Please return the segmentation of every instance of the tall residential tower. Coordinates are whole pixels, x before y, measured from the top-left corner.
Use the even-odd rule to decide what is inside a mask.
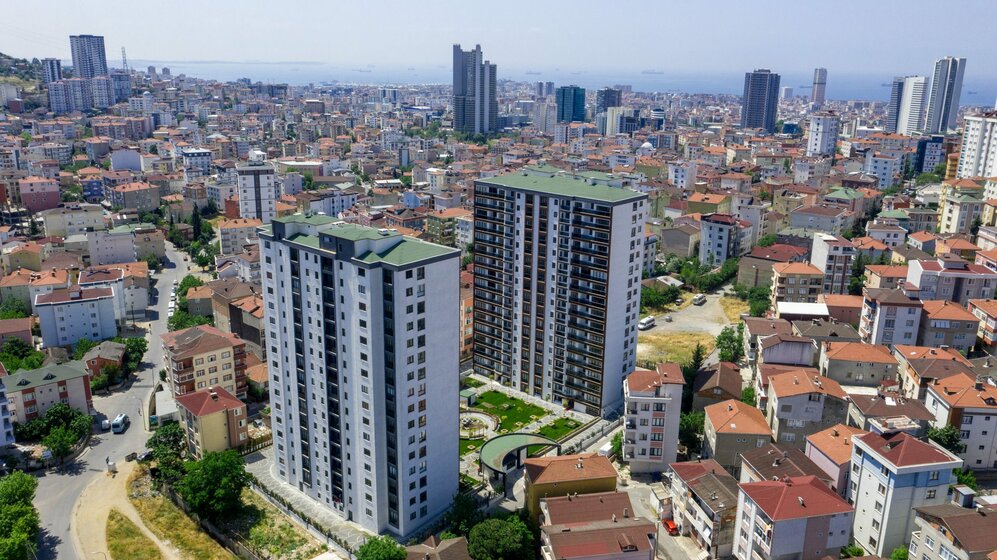
[[[907,134],[913,134],[921,129],[926,85],[926,78],[922,76],[894,77],[889,103],[887,108],[886,131],[890,133]]]
[[[811,103],[817,108],[823,107],[825,100],[825,92],[826,88],[827,72],[826,68],[815,68],[814,72],[811,96]]]
[[[767,69],[759,69],[745,74],[742,103],[741,120],[741,128],[761,128],[770,133],[774,133],[777,115],[780,75],[773,73]]]
[[[619,407],[623,398],[623,378],[634,370],[647,195],[626,188],[620,178],[598,173],[571,175],[557,170],[525,169],[521,172],[476,180],[474,198],[475,226],[475,254],[474,371],[504,381],[518,390],[590,414],[605,414]]]
[[[453,99],[454,129],[459,132],[470,134],[483,134],[496,131],[498,112],[496,90],[497,66],[484,59],[480,45],[476,45],[475,50],[463,51],[458,43],[453,48]]]
[[[91,79],[97,76],[108,76],[108,70],[103,36],[87,35],[70,36],[70,38],[74,77],[86,79]]]
[[[267,332],[271,401],[277,476],[319,503],[373,532],[407,536],[418,532],[448,508],[458,489],[458,427],[459,251],[407,237],[393,231],[348,224],[325,215],[295,215],[277,218],[259,230]]]
[[[557,106],[557,122],[585,122],[585,89],[574,85],[569,86],[564,86],[556,88],[555,98]]]
[[[938,133],[945,133],[956,128],[956,123],[966,62],[966,58],[955,58],[950,56],[936,61],[933,74],[928,101],[924,132],[929,134]]]

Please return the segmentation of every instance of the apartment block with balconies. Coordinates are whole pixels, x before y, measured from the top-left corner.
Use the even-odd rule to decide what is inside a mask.
[[[675,363],[661,363],[653,370],[638,368],[624,380],[625,429],[624,433],[623,460],[627,462],[632,472],[639,473],[652,472],[659,473],[667,470],[667,466],[676,461],[682,391],[685,382],[679,365]]]
[[[161,335],[167,369],[167,382],[173,395],[178,396],[211,387],[221,387],[230,393],[240,398],[246,398],[248,387],[246,376],[246,343],[236,336],[211,326],[201,325]]]

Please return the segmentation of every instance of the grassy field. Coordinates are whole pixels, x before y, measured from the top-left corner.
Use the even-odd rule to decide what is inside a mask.
[[[570,432],[578,428],[581,424],[576,420],[568,418],[560,418],[536,431],[538,434],[557,441]]]
[[[749,305],[747,301],[744,301],[734,297],[725,296],[720,299],[720,304],[728,320],[732,323],[737,323],[741,321],[740,314],[749,312]]]
[[[37,86],[36,82],[27,80],[14,76],[2,76],[0,79],[0,83],[5,83],[10,84],[29,93],[35,92]]]
[[[106,538],[110,555],[112,560],[128,560],[138,558],[146,560],[161,560],[162,556],[158,546],[141,532],[135,524],[117,510],[111,510],[106,525]]]
[[[492,390],[478,395],[475,407],[479,408],[496,416],[500,419],[499,431],[513,432],[534,421],[546,415],[546,410],[540,407],[509,396],[499,391]]]
[[[235,557],[201,530],[199,526],[167,498],[151,491],[148,472],[143,469],[136,470],[129,484],[129,499],[139,513],[146,527],[161,540],[169,542],[178,549],[187,557],[210,560],[231,560]]]
[[[713,350],[715,342],[714,337],[705,333],[676,332],[672,333],[657,334],[651,333],[638,335],[637,361],[659,363],[669,361],[684,364],[689,360],[697,343],[702,344],[707,355]]]
[[[481,447],[486,440],[483,438],[474,439],[460,438],[459,443],[459,456],[462,457],[471,452],[475,452],[479,451]],[[474,449],[469,449],[472,445]]]
[[[471,389],[480,387],[484,385],[484,383],[478,380],[473,378],[468,377],[464,379],[461,385],[461,389]]]
[[[304,530],[285,517],[269,503],[254,492],[244,488],[242,496],[242,507],[238,516],[221,523],[224,528],[237,533],[247,540],[258,550],[263,551],[265,557],[284,560],[302,560],[315,557],[326,549],[325,545],[319,543]]]

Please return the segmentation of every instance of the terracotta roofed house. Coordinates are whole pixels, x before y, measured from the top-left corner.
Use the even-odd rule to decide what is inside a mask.
[[[804,454],[831,478],[831,488],[844,498],[848,492],[848,480],[851,466],[852,446],[854,437],[868,433],[864,430],[842,424],[838,424],[824,430],[807,436]]]
[[[738,474],[740,467],[740,454],[746,450],[762,446],[771,441],[771,431],[761,411],[736,399],[708,406],[704,409],[705,417],[702,457],[714,459],[732,474]]]
[[[247,408],[245,404],[221,387],[210,387],[181,395],[176,398],[185,432],[189,453],[196,458],[201,458],[207,453],[228,450],[248,443],[248,423]]]
[[[766,409],[766,418],[776,441],[802,450],[805,445],[805,437],[829,426],[846,421],[848,406],[848,397],[836,381],[827,377],[815,376],[804,376],[793,372],[770,376]]]
[[[952,348],[967,355],[976,342],[976,336],[979,329],[980,319],[965,307],[947,300],[930,300],[922,302],[922,316],[918,332],[918,343],[924,346],[944,348]]]
[[[529,458],[524,461],[524,476],[526,483],[526,505],[532,519],[537,520],[540,512],[540,498],[562,496],[572,493],[587,493],[615,491],[617,481],[617,472],[608,458],[594,453],[585,454]]]
[[[829,476],[799,449],[793,446],[771,443],[762,447],[748,450],[741,454],[742,465],[739,482],[753,482],[767,480],[783,479],[784,477],[815,476],[830,487],[832,482]]]
[[[245,376],[245,342],[233,334],[224,332],[215,327],[204,325],[161,334],[167,369],[167,381],[173,394],[177,396],[209,387],[220,387],[243,399],[248,391]]]
[[[951,425],[959,429],[963,451],[958,454],[968,468],[976,470],[997,470],[997,388],[989,383],[978,380],[976,376],[961,373],[944,379],[936,380],[928,386],[925,399],[928,410],[933,411],[932,427],[939,428]]]
[[[876,387],[884,380],[895,380],[897,375],[897,361],[886,346],[852,342],[824,342],[819,363],[819,368],[822,376],[830,378],[845,386],[854,385]]]

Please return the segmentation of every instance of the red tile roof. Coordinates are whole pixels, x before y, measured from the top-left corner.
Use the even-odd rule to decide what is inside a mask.
[[[739,484],[741,489],[772,521],[778,521],[835,515],[852,512],[854,508],[813,475],[778,481],[764,481]]]
[[[183,394],[176,397],[177,404],[195,416],[202,417],[225,410],[232,410],[245,407],[244,403],[221,387],[209,387],[195,392]]]
[[[856,437],[856,440],[866,445],[886,461],[899,468],[920,465],[958,461],[958,459],[950,456],[939,447],[930,443],[923,442],[904,432],[896,432],[883,435],[872,433]]]

